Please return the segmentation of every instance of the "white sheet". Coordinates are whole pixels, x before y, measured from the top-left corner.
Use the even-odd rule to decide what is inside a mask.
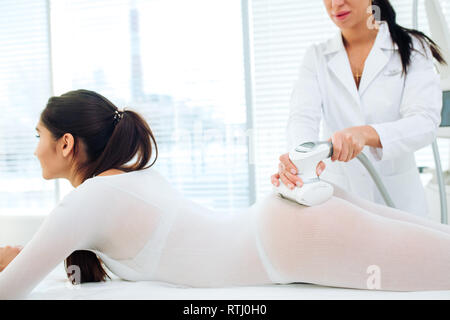
[[[328,287],[310,284],[271,285],[221,288],[195,288],[178,286],[162,282],[151,281],[133,282],[123,281],[112,275],[112,280],[104,283],[87,283],[75,287],[71,286],[65,276],[63,264],[60,264],[35,288],[28,298],[33,300],[38,299],[45,300],[49,299],[58,300],[77,299],[86,300],[103,300],[116,299],[125,300],[130,299],[143,300],[227,300],[283,300],[348,299],[356,300],[399,299],[424,300],[433,299],[446,300],[450,299],[450,290],[440,291],[398,292],[367,290],[362,290]]]

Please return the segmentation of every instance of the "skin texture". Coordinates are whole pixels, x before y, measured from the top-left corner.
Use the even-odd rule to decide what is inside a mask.
[[[46,180],[61,178],[68,179],[74,188],[78,187],[82,182],[80,177],[74,174],[75,164],[86,159],[86,156],[83,145],[80,151],[78,160],[77,158],[74,163],[70,162],[73,157],[74,138],[72,134],[68,133],[64,134],[61,138],[55,141],[50,132],[40,121],[35,128],[38,134],[39,142],[35,151],[34,155],[38,157],[41,165],[43,178]],[[6,246],[0,248],[0,272],[19,254],[22,248],[21,246]],[[120,174],[125,172],[115,169],[109,169],[96,176],[104,176]]]
[[[344,43],[349,59],[353,74],[362,74],[365,61],[375,41],[378,31],[378,26],[372,13],[368,9],[372,4],[372,0],[324,0],[323,3],[330,18],[341,31]],[[328,140],[333,142],[333,154],[330,160],[348,162],[357,156],[363,150],[364,146],[382,147],[379,137],[375,129],[370,126],[356,126],[337,131]],[[296,186],[301,187],[303,184],[302,180],[297,175],[297,168],[290,160],[287,152],[279,157],[278,172],[271,176],[272,185],[279,186],[280,180],[292,190]],[[316,172],[318,176],[324,171],[326,166],[321,160],[317,166]],[[346,19],[342,20],[338,19],[337,15],[345,12],[350,12]],[[359,81],[355,80],[355,85],[359,87]]]

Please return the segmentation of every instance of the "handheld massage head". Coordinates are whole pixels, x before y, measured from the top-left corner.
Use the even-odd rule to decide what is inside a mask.
[[[289,152],[289,157],[298,170],[297,176],[301,178],[303,182],[303,187],[296,187],[292,190],[290,189],[281,181],[278,187],[274,186],[274,191],[278,193],[283,197],[307,206],[314,206],[326,202],[333,194],[334,188],[329,183],[320,180],[316,173],[316,168],[319,162],[332,156],[333,152],[332,142],[326,141],[321,141],[317,142],[306,142],[302,143]]]

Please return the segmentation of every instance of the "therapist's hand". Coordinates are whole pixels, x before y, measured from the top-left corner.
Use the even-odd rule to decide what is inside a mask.
[[[279,180],[281,180],[288,188],[292,189],[296,186],[300,187],[303,186],[303,182],[301,178],[297,176],[298,170],[289,158],[289,154],[287,153],[280,156],[280,162],[278,166],[278,173],[271,176],[271,181],[273,185],[278,187],[280,183]],[[321,160],[316,167],[316,172],[318,176],[322,173],[325,168],[325,163]]]
[[[332,161],[340,161],[347,162],[351,160],[357,156],[363,149],[366,144],[366,136],[362,127],[350,127],[343,130],[336,131],[328,141],[332,141],[333,147],[333,154],[331,158]]]
[[[0,273],[5,267],[19,254],[23,247],[19,246],[13,246],[15,247],[10,246],[6,246],[4,247],[0,247]]]

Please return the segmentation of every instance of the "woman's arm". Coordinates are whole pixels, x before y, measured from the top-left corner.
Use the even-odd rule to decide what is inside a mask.
[[[23,247],[19,246],[15,246],[13,247],[9,246],[5,246],[5,247],[0,248],[0,272],[4,270],[9,263],[19,254]]]
[[[311,45],[306,51],[302,62],[300,66],[297,80],[294,85],[291,95],[290,102],[289,116],[286,129],[287,139],[287,150],[289,151],[303,141],[317,141],[319,137],[319,127],[322,116],[322,97],[317,76],[315,45]],[[301,186],[302,182],[300,178],[296,176],[297,169],[286,154],[280,155],[279,171],[271,177],[272,183],[277,186],[279,185],[279,179],[287,186],[292,188],[296,185]],[[324,164],[322,161],[317,167],[324,169]]]
[[[42,225],[30,241],[6,268],[0,274],[0,299],[22,299],[48,274],[60,263],[74,251],[85,248],[90,248],[94,240],[102,230],[101,212],[106,211],[101,207],[104,200],[98,196],[109,192],[104,189],[93,185],[81,185],[66,196],[53,210],[45,220]]]
[[[441,122],[442,98],[442,92],[439,75],[436,73],[430,48],[426,46],[426,51],[424,52],[417,40],[413,38],[415,43],[415,48],[422,52],[413,51],[411,57],[411,63],[405,81],[402,103],[400,109],[401,119],[395,121],[375,124],[368,124],[376,130],[379,136],[382,148],[369,147],[370,150],[377,160],[393,159],[405,153],[413,152],[432,143],[435,138],[437,129]]]
[[[299,70],[298,78],[294,86],[291,96],[289,117],[286,131],[287,131],[288,150],[290,150],[303,140],[317,141],[319,137],[319,127],[322,114],[322,97],[317,76],[316,61],[316,45],[311,45],[306,51],[305,55]]]

